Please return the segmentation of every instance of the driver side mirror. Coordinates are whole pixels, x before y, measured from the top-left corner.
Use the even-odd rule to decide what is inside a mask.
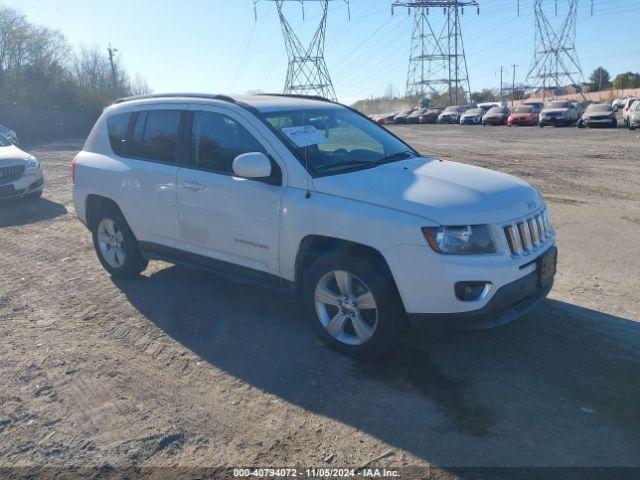
[[[249,179],[256,178],[261,178],[270,177],[272,170],[271,163],[268,157],[264,153],[256,152],[252,152],[237,156],[233,161],[233,171],[235,176]]]

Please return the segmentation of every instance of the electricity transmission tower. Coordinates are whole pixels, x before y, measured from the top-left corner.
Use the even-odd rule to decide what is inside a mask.
[[[288,58],[287,74],[284,89],[285,94],[319,95],[337,102],[336,94],[325,62],[324,53],[329,2],[337,0],[254,0],[254,10],[260,1],[271,1],[275,3],[281,26]],[[304,2],[314,2],[320,4],[321,12],[320,20],[310,44],[305,47],[287,19],[283,9],[285,2],[295,2],[300,4],[305,19]],[[349,12],[349,0],[339,0],[345,3]]]
[[[577,85],[584,77],[575,46],[577,17],[579,0],[564,0],[568,5],[568,10],[561,23],[551,21],[544,9],[545,0],[534,0],[535,23],[536,27],[534,59],[527,75],[527,84],[532,91],[542,89],[544,98],[550,93],[554,96],[560,94],[562,87],[569,85]],[[558,0],[555,0],[555,16],[558,17]]]
[[[461,102],[469,100],[471,91],[460,22],[465,7],[475,7],[479,15],[479,5],[477,0],[415,0],[411,1],[395,1],[392,5],[392,10],[397,7],[407,7],[409,15],[413,11],[413,27],[406,90],[406,94],[423,100],[430,94],[438,94],[447,93],[449,105],[457,105]],[[439,30],[434,30],[433,24],[429,19],[430,9],[441,9],[446,20]]]

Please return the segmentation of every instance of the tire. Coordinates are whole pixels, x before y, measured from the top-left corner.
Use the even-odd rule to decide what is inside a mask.
[[[149,262],[141,257],[137,241],[122,214],[116,207],[108,206],[98,212],[92,232],[94,247],[99,260],[103,267],[114,277],[132,277],[136,276],[146,269]],[[114,252],[112,258],[109,252]]]
[[[304,275],[302,287],[302,305],[304,314],[324,343],[340,353],[359,358],[372,358],[381,356],[394,348],[401,338],[406,322],[406,316],[394,283],[386,267],[379,259],[367,254],[359,255],[355,252],[348,254],[337,252],[320,257],[312,263]],[[364,300],[366,292],[367,305],[372,305],[376,308],[357,308],[356,300],[360,298]],[[345,301],[346,295],[346,285],[350,285],[351,296]],[[332,321],[335,333],[330,333]],[[337,285],[340,278],[342,287]]]
[[[577,122],[577,127],[581,129],[585,128],[585,126],[583,122],[582,121],[578,121],[580,122]]]
[[[539,125],[540,128],[544,128],[545,124],[544,126],[544,123],[540,122]]]

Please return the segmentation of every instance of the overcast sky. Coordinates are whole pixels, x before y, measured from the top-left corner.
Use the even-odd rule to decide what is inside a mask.
[[[0,0],[1,4],[21,10],[32,22],[60,29],[74,47],[93,46],[106,49],[111,41],[125,67],[133,74],[140,73],[155,92],[182,91],[227,93],[242,93],[252,90],[281,91],[284,83],[287,59],[274,3],[264,0],[257,4],[258,21],[254,20],[253,0],[46,0]],[[403,93],[406,81],[412,22],[406,11],[399,9],[391,16],[391,0],[351,0],[351,22],[347,16],[347,9],[343,0],[333,0],[331,4],[327,28],[326,59],[340,102],[351,103],[359,98],[382,95],[391,84],[396,93]],[[462,24],[472,91],[499,86],[500,65],[506,66],[505,82],[511,83],[511,64],[517,64],[516,81],[523,81],[531,62],[534,46],[533,0],[520,0],[521,15],[517,16],[517,0],[479,0],[481,13],[466,9]],[[590,15],[591,0],[581,0],[576,45],[586,78],[601,63],[613,75],[628,70],[640,71],[640,48],[637,29],[640,6],[639,0],[594,0],[594,16]],[[303,41],[309,42],[319,19],[320,7],[309,0],[304,23],[297,2],[288,2],[286,12]],[[430,19],[436,29],[444,20],[441,10],[431,12]],[[560,17],[566,10],[567,0],[558,0]],[[549,16],[554,17],[554,0],[547,0]]]

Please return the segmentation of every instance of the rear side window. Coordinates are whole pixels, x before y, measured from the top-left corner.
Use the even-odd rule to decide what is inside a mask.
[[[120,155],[124,154],[124,149],[128,127],[131,115],[130,113],[119,114],[113,115],[107,118],[107,127],[110,144],[112,149],[116,154]]]
[[[139,158],[148,159],[166,163],[176,163],[176,152],[178,133],[181,115],[181,111],[177,110],[152,110],[138,112],[129,146],[127,149],[127,155]]]
[[[196,111],[193,116],[193,121],[190,152],[190,164],[195,167],[222,174],[232,175],[232,164],[236,156],[251,152],[258,152],[267,153],[255,137],[236,121],[224,115],[212,112]]]

